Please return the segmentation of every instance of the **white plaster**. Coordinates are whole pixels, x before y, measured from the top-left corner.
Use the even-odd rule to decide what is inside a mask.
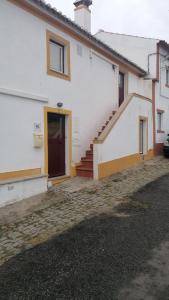
[[[47,177],[39,177],[34,178],[21,181],[16,181],[2,185],[0,185],[0,207],[31,197],[31,196],[46,192],[47,190]]]
[[[34,123],[42,124],[40,134],[44,135],[44,107],[48,101],[47,105],[56,109],[58,101],[63,103],[63,109],[72,110],[72,139],[73,143],[72,150],[72,165],[78,163],[93,140],[111,114],[114,109],[118,110],[118,79],[119,67],[115,62],[111,62],[95,51],[77,41],[70,36],[42,20],[32,15],[11,3],[5,0],[0,1],[0,47],[1,51],[0,62],[0,85],[1,89],[0,96],[0,139],[1,143],[0,152],[0,173],[19,170],[41,168],[44,173],[44,145],[40,148],[34,148],[33,138],[35,130]],[[69,81],[47,75],[46,31],[48,30],[62,37],[70,42],[71,66],[71,81]],[[134,153],[136,149],[134,142],[135,126],[133,115],[135,111],[139,111],[139,103],[135,109],[131,107],[131,111],[127,110],[129,117],[121,118],[117,124],[117,129],[112,131],[112,139],[118,139],[118,146],[117,150],[112,142],[106,142],[105,146],[97,148],[98,161],[104,161],[110,158]],[[126,93],[139,93],[147,97],[151,97],[151,84],[128,72],[127,74],[127,82]],[[121,144],[121,136],[126,142],[126,137],[131,135],[131,142],[129,146],[124,147],[124,140]],[[66,173],[69,174],[69,154],[66,149]],[[147,114],[149,107],[145,105],[142,112],[142,104],[140,112]],[[18,196],[23,188],[18,182]],[[66,132],[66,145],[68,145],[69,132]],[[77,46],[81,47],[80,56],[77,51]],[[0,196],[0,201],[4,203],[4,196]],[[112,64],[116,65],[115,69],[112,68]],[[27,190],[25,187],[25,195],[27,195]],[[41,186],[41,181],[37,185]]]
[[[0,87],[0,94],[4,95],[17,96],[19,98],[23,99],[23,98],[32,100],[37,101],[43,102],[47,103],[48,101],[49,100],[45,97],[38,95],[32,95],[28,93],[24,93],[26,92],[11,89],[2,87]]]
[[[74,14],[74,19],[75,23],[76,23],[84,29],[88,31],[89,32],[91,32],[91,11],[87,8],[83,6],[79,6],[79,8],[77,9],[75,9]]]
[[[113,49],[117,51],[124,56],[135,63],[143,69],[148,71],[148,55],[150,54],[154,54],[150,56],[150,64],[151,76],[156,77],[156,45],[159,40],[155,39],[134,36],[122,34],[112,33],[107,32],[103,31],[98,31],[100,32],[96,33],[96,37],[100,39],[107,44]]]
[[[153,149],[152,121],[152,104],[145,100],[141,99],[137,97],[133,97],[131,101],[124,111],[103,143],[98,145],[100,149],[100,156],[98,156],[98,163],[101,163],[117,159],[134,154],[139,153],[139,116],[146,117],[148,118],[148,150]]]
[[[144,69],[148,71],[148,55],[149,57],[149,78],[156,78],[156,72],[157,44],[159,41],[158,39],[144,38],[121,34],[111,33],[101,31],[96,34],[96,37],[100,39],[114,49],[126,57],[131,60]],[[161,46],[159,50],[160,56],[160,81],[156,83],[155,108],[164,110],[163,119],[163,129],[166,133],[157,133],[157,110],[156,113],[156,143],[163,143],[166,137],[169,132],[169,89],[166,85],[166,75],[165,70],[166,66],[169,66],[169,60],[165,59],[165,55],[169,57],[169,51],[165,50]],[[137,88],[141,94],[147,94],[148,90],[145,90],[146,86],[140,79],[140,82],[134,78],[132,74],[129,74],[130,78],[132,75],[133,79],[129,81],[129,93],[133,92],[137,85]],[[151,94],[151,80],[147,80],[147,88]]]

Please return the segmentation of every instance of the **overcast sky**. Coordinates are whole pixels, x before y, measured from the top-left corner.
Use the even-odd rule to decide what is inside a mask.
[[[164,39],[169,42],[169,0],[102,0],[93,0],[92,11],[92,32],[94,33],[100,29],[103,29],[107,31],[137,35],[156,38]],[[60,11],[67,16],[72,19],[74,14],[73,11],[73,0],[46,0],[46,2],[50,3],[54,6]]]

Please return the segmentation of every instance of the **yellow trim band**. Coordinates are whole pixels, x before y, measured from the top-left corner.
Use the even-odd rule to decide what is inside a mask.
[[[31,169],[21,170],[9,172],[0,173],[0,180],[7,180],[19,178],[26,177],[28,177],[40,175],[42,174],[40,168],[35,168],[37,169]]]
[[[138,153],[136,154],[135,154],[110,161],[102,163],[98,165],[98,173],[99,179],[105,177],[112,175],[112,174],[120,172],[128,168],[143,162],[143,157]],[[145,155],[144,156],[144,160],[148,160],[153,158],[154,154],[152,149],[148,151],[149,152]]]

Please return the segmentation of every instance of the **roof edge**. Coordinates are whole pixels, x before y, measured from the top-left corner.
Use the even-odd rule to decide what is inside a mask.
[[[103,33],[115,35],[125,36],[137,38],[146,39],[157,41],[159,41],[161,40],[157,38],[147,37],[136,35],[122,33],[114,32],[110,32],[103,29],[98,30],[95,34],[96,35],[103,32]]]
[[[113,57],[111,59],[123,64],[129,67],[133,70],[133,72],[139,75],[140,76],[144,76],[148,73],[147,72],[136,64],[114,50],[97,38],[84,29],[80,27],[80,26],[63,14],[49,4],[48,4],[43,0],[7,0],[10,2],[26,10],[30,13],[34,13],[30,9],[38,11],[46,15],[46,17],[50,17],[59,23],[70,31],[71,29],[72,34],[72,36],[74,32],[78,37],[82,37],[84,41],[88,42],[88,44],[90,43],[94,47],[99,49],[103,52],[105,52],[105,54],[101,53],[106,57],[106,52],[109,56]]]
[[[165,49],[167,49],[169,52],[169,44],[164,40],[160,40],[158,43],[158,45]]]

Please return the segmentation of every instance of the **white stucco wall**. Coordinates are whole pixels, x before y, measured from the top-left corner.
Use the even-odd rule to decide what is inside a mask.
[[[77,10],[76,8],[74,12],[74,17],[75,17],[74,19],[76,23],[89,32],[91,32],[91,11],[87,8],[86,8],[82,5],[83,6],[79,6]]]
[[[72,110],[73,114],[73,161],[78,162],[84,154],[86,149],[95,136],[99,128],[105,121],[109,115],[117,101],[117,75],[113,70],[111,64],[93,54],[90,49],[74,40],[69,36],[5,0],[0,2],[0,32],[1,36],[0,43],[1,54],[0,59],[0,88],[13,89],[21,91],[28,94],[41,95],[49,99],[48,106],[52,107],[56,107],[57,102],[63,102],[63,108]],[[46,30],[50,30],[71,42],[71,82],[47,75],[46,48]],[[26,117],[29,124],[22,123],[22,128],[23,132],[29,132],[26,136],[25,146],[29,149],[32,142],[32,131],[33,123],[38,119],[42,121],[42,107],[39,103],[39,113],[30,118]],[[18,105],[17,100],[8,96],[3,96],[0,99],[4,111],[10,110],[10,103]],[[32,151],[27,152],[27,162],[23,164],[22,168],[29,162],[33,163],[42,160],[41,152],[37,161],[35,152],[32,147]],[[21,142],[21,137],[18,133],[11,142],[15,154],[19,147],[21,152],[22,147]],[[1,172],[11,168],[11,160],[4,165],[4,155],[0,155]],[[76,47],[80,45],[82,48],[82,56],[78,55]],[[36,110],[38,104],[31,102],[32,110]],[[19,112],[14,109],[16,115],[13,114],[13,121],[16,119]],[[27,100],[25,98],[23,106],[30,106],[30,103],[26,104]],[[22,158],[17,169],[21,167]],[[17,163],[13,162],[12,167]],[[15,128],[13,134],[16,134]],[[12,110],[8,113],[12,114]]]
[[[142,78],[137,78],[134,74],[130,73],[128,73],[128,92],[129,94],[133,93],[137,93],[138,94],[149,98],[152,99],[152,81],[150,80],[145,80]]]
[[[0,89],[14,90],[29,95],[33,95],[47,99],[48,102],[39,102],[25,98],[0,94],[0,120],[1,124],[0,129],[1,142],[0,153],[0,172],[4,172],[23,169],[38,168],[44,168],[44,148],[38,149],[33,148],[33,133],[34,123],[37,122],[41,124],[41,130],[43,134],[43,106],[56,107],[57,102],[63,102],[63,108],[72,111],[73,121],[73,163],[79,162],[91,142],[114,109],[117,109],[118,103],[118,67],[114,71],[111,63],[90,49],[54,27],[5,0],[0,1],[0,47],[1,51],[0,60]],[[70,42],[71,54],[71,82],[47,75],[46,30],[49,30],[59,35]],[[143,81],[139,79],[134,75],[129,74],[129,92],[133,92],[140,93],[149,97],[149,92],[146,85],[143,88]],[[80,45],[82,54],[80,56],[77,49]]]
[[[0,172],[8,172],[18,170],[28,169],[43,168],[44,163],[43,148],[37,149],[34,148],[33,140],[34,128],[34,123],[41,123],[41,133],[43,134],[44,130],[43,126],[43,104],[42,102],[19,98],[17,97],[4,95],[0,94],[0,136],[1,140],[0,155]]]
[[[148,55],[151,54],[156,53],[156,45],[158,41],[158,40],[154,39],[127,35],[123,34],[111,33],[102,31],[98,31],[100,32],[96,33],[96,37],[100,39],[104,42],[108,44],[111,48],[117,51],[135,63],[142,68],[147,71],[148,69]],[[156,55],[152,55],[151,57],[150,55],[150,64],[151,74],[154,78],[156,75]]]
[[[145,100],[141,99],[137,97],[133,97],[131,101],[124,111],[103,143],[96,145],[98,148],[98,153],[97,155],[98,163],[101,163],[114,160],[120,158],[134,154],[139,153],[139,116],[146,117],[148,118],[148,150],[153,149],[152,120],[152,104]]]
[[[47,191],[47,177],[36,177],[36,178],[29,180],[31,179],[26,179],[22,181],[16,180],[13,182],[4,183],[0,183],[0,207],[19,201],[20,201],[26,198],[43,193]]]
[[[101,39],[108,44],[113,48],[130,59],[137,64],[147,70],[148,66],[148,55],[152,54],[157,52],[157,43],[160,41],[155,39],[150,39],[119,34],[104,32],[101,31],[96,34],[97,37]],[[169,62],[163,56],[169,55],[169,51],[165,50],[161,47],[159,52],[160,52],[160,69],[160,81],[156,83],[155,103],[156,113],[156,143],[163,143],[166,137],[169,132],[169,89],[166,85],[166,66],[169,66]],[[156,78],[156,61],[157,55],[150,55],[150,62],[149,66],[150,70],[150,77]],[[164,133],[157,133],[157,109],[164,110],[162,121],[162,130],[164,130]],[[129,83],[129,91],[133,90],[133,84],[138,86],[139,82],[135,83],[134,77]],[[139,91],[141,87],[141,89],[144,94],[146,86],[143,82],[143,86],[138,87]],[[150,86],[152,81],[147,81]],[[128,77],[133,77],[131,73]]]

